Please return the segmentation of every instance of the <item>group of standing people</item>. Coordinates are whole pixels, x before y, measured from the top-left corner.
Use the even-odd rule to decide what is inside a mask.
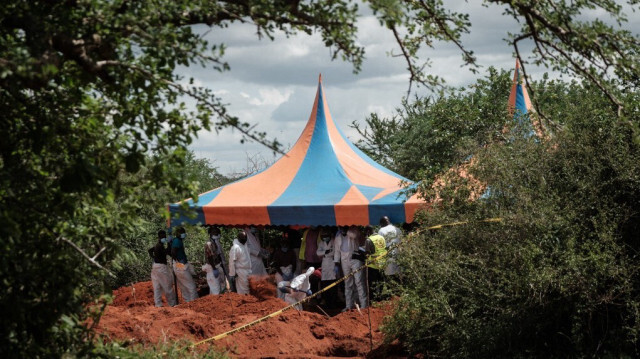
[[[348,276],[344,282],[344,310],[353,309],[357,302],[362,309],[368,306],[369,288],[376,288],[383,277],[396,275],[399,269],[394,259],[395,249],[386,258],[367,262],[370,256],[378,257],[383,255],[389,247],[397,245],[401,241],[402,233],[386,216],[380,219],[380,230],[375,234],[371,226],[316,227],[306,229],[300,239],[296,231],[285,229],[279,246],[272,253],[261,247],[255,227],[248,227],[239,231],[229,252],[227,260],[220,242],[221,232],[218,227],[209,227],[209,238],[205,245],[203,271],[205,271],[210,293],[216,295],[228,290],[243,294],[249,294],[249,277],[253,275],[267,275],[264,260],[268,259],[274,270],[278,296],[290,303],[295,303],[314,292],[327,287],[342,276]],[[162,306],[162,293],[171,307],[177,303],[174,279],[186,302],[197,299],[198,295],[194,279],[195,271],[192,264],[188,262],[184,248],[185,228],[179,227],[175,238],[169,240],[164,230],[158,231],[158,243],[148,251],[154,261],[151,274],[155,305]],[[338,286],[335,286],[321,295],[329,308],[339,308]],[[172,257],[172,269],[167,263],[167,256]],[[360,269],[366,264],[369,268]]]
[[[249,294],[249,275],[267,275],[263,260],[269,256],[269,252],[261,247],[254,226],[240,231],[234,240],[227,261],[220,242],[221,232],[218,227],[208,227],[209,238],[205,244],[204,251],[204,264],[201,269],[206,273],[207,283],[211,294],[217,295],[226,290],[234,291],[240,294]],[[162,307],[162,295],[164,294],[169,305],[173,306],[177,304],[176,283],[186,303],[198,298],[196,283],[193,277],[196,274],[192,264],[188,261],[184,247],[186,232],[181,226],[177,231],[177,237],[169,239],[164,229],[158,232],[158,242],[148,251],[154,262],[152,268],[151,276],[154,292],[154,301],[156,306]],[[172,260],[171,269],[167,262],[168,255]]]
[[[170,240],[164,230],[158,231],[158,240],[155,246],[148,250],[154,262],[152,268],[151,277],[154,293],[154,300],[155,306],[162,307],[162,294],[164,293],[167,301],[170,306],[177,305],[177,294],[174,288],[174,282],[178,285],[185,301],[188,302],[198,298],[197,288],[193,277],[195,271],[192,265],[188,262],[184,246],[184,241],[187,235],[184,228],[178,228],[176,237]],[[167,256],[172,257],[172,271],[168,267]]]
[[[290,241],[284,236],[281,247],[274,252],[273,261],[276,271],[276,281],[280,289],[282,282],[290,281],[296,272],[303,273],[309,278],[310,288],[315,291],[328,287],[335,281],[343,276],[347,277],[344,283],[344,310],[352,310],[357,302],[362,309],[369,305],[369,288],[377,288],[384,275],[391,276],[398,274],[399,269],[393,257],[396,253],[394,248],[401,240],[403,232],[392,224],[387,216],[380,218],[380,230],[375,234],[371,225],[361,228],[357,226],[327,227],[312,227],[305,230],[300,243],[299,252],[290,252]],[[338,303],[338,287],[334,286],[321,295],[329,308],[335,308]],[[391,255],[366,263],[372,255],[375,258],[383,256],[391,246]],[[309,276],[309,268],[317,269]],[[367,263],[368,269],[361,269]]]

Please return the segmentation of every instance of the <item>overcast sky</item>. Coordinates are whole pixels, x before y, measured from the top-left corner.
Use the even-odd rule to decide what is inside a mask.
[[[408,74],[403,57],[390,57],[389,52],[400,53],[391,32],[381,27],[373,16],[363,15],[359,21],[359,43],[365,47],[366,57],[360,73],[353,74],[351,64],[339,60],[331,61],[331,51],[323,45],[320,36],[302,34],[288,39],[278,35],[274,41],[258,40],[253,26],[238,24],[225,29],[212,29],[206,36],[210,43],[224,43],[227,47],[224,58],[229,64],[232,70],[222,73],[196,66],[180,69],[180,74],[194,78],[195,82],[212,89],[227,103],[230,113],[247,122],[257,125],[256,130],[266,131],[271,138],[275,137],[288,149],[295,143],[310,114],[317,86],[318,73],[322,73],[324,90],[332,116],[340,128],[356,143],[359,135],[348,126],[354,121],[362,123],[369,114],[376,113],[381,116],[389,116],[398,108],[408,89]],[[479,64],[483,66],[477,76],[462,65],[460,53],[450,45],[439,46],[424,52],[432,61],[432,67],[426,71],[445,78],[448,85],[461,86],[472,83],[480,76],[484,76],[489,66],[513,70],[515,62],[512,48],[503,40],[509,31],[516,31],[519,27],[513,19],[502,15],[501,7],[493,6],[487,8],[480,6],[480,0],[468,3],[460,2],[461,11],[468,11],[472,24],[471,33],[463,38],[463,44],[476,53]],[[208,159],[224,174],[244,172],[250,166],[247,157],[272,163],[276,158],[271,151],[255,143],[240,144],[240,134],[231,130],[224,130],[219,133],[202,131],[190,147],[198,157]],[[539,79],[545,69],[526,68],[533,79]],[[628,27],[638,27],[640,23],[638,14],[630,14]],[[196,31],[204,34],[209,28],[200,26]],[[596,11],[587,16],[601,16]],[[412,96],[421,93],[414,88]],[[509,96],[505,93],[505,106]]]

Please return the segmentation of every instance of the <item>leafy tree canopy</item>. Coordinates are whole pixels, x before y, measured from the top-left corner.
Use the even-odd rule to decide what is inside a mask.
[[[400,339],[411,352],[447,357],[634,357],[638,355],[638,291],[640,285],[637,235],[640,191],[639,144],[635,139],[634,127],[617,117],[617,107],[593,84],[544,81],[531,85],[544,101],[544,111],[560,125],[550,138],[527,137],[512,133],[506,141],[501,131],[482,146],[476,146],[467,172],[488,189],[480,199],[470,201],[470,194],[478,188],[464,178],[451,176],[437,194],[440,199],[421,220],[428,225],[465,221],[469,224],[433,231],[419,231],[406,240],[398,256],[403,272],[402,285],[395,288],[401,294],[397,310],[384,325],[387,340]],[[455,141],[439,147],[429,147],[422,166],[440,166],[439,150],[443,158],[461,162],[467,152],[451,157],[459,143]],[[438,126],[426,127],[422,135],[425,141],[441,139],[443,131],[455,132],[454,139],[463,140],[469,136],[459,129],[457,121],[446,121]],[[638,93],[622,94],[620,98],[631,114],[627,119],[638,124]],[[424,108],[422,103],[416,104],[417,118],[427,118],[452,99],[442,98]],[[486,122],[507,125],[511,119],[499,111],[488,115]],[[407,141],[405,151],[418,151],[425,145]],[[435,190],[427,187],[422,194],[428,199],[435,199]],[[498,224],[481,222],[485,218],[503,218]],[[403,152],[396,152],[396,159],[403,164]],[[492,91],[480,95],[486,100],[492,99]]]
[[[219,130],[231,126],[248,137],[276,147],[277,143],[231,114],[210,89],[189,85],[191,81],[174,74],[176,66],[203,65],[223,72],[230,67],[223,59],[225,44],[210,44],[192,31],[190,25],[207,24],[216,32],[237,21],[255,24],[257,36],[271,37],[277,30],[290,34],[319,32],[334,56],[350,61],[358,71],[365,55],[356,38],[358,4],[352,1],[275,1],[253,0],[228,1],[178,0],[135,1],[70,0],[10,1],[0,8],[0,213],[0,271],[4,292],[0,299],[6,324],[0,328],[2,342],[1,357],[28,357],[58,356],[66,352],[86,353],[88,342],[82,323],[86,314],[85,305],[90,299],[85,286],[90,278],[101,278],[121,254],[120,240],[135,224],[142,197],[165,187],[179,193],[196,189],[184,175],[186,147],[200,130]],[[611,27],[599,20],[581,21],[578,14],[586,10],[601,10],[620,23],[625,19],[620,6],[611,0],[581,0],[568,3],[516,1],[484,1],[503,6],[504,14],[518,19],[523,29],[509,37],[519,57],[519,45],[525,38],[536,42],[532,60],[585,77],[607,95],[609,101],[623,108],[617,90],[621,86],[636,90],[638,83],[637,38],[628,32]],[[366,2],[396,37],[413,81],[436,87],[442,85],[441,79],[425,72],[417,50],[440,40],[455,42],[470,65],[475,64],[474,54],[460,43],[461,35],[472,30],[467,15],[448,11],[441,1],[402,1],[376,0]],[[144,174],[135,186],[123,180],[123,173],[134,174],[144,168]],[[183,95],[195,99],[195,109],[188,109],[182,100]],[[148,154],[163,159],[149,162]],[[612,75],[618,82],[606,81]]]

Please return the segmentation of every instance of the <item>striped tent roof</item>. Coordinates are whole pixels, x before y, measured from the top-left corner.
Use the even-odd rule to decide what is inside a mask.
[[[520,62],[516,58],[516,64],[508,104],[508,110],[516,125],[522,127],[528,127],[528,121],[531,121],[532,129],[527,136],[530,137],[534,135],[542,139],[544,132],[540,122],[536,117],[531,115],[534,111],[527,89],[525,77],[523,75]]]
[[[408,199],[402,182],[413,185],[411,181],[378,164],[352,144],[336,125],[331,116],[320,78],[311,115],[301,135],[291,150],[271,166],[256,174],[199,195],[197,203],[190,199],[186,201],[190,209],[196,213],[195,219],[182,212],[179,202],[169,206],[172,226],[188,223],[228,225],[356,225],[377,224],[381,216],[388,215],[393,223],[412,222],[416,209],[425,203],[414,196]]]
[[[516,59],[516,65],[508,104],[510,112],[514,114],[514,119],[517,119],[530,112],[532,108],[531,102],[527,91],[525,82],[522,74],[520,62]]]

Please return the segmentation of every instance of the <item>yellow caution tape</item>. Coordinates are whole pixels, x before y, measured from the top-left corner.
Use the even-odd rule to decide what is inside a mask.
[[[363,266],[352,272],[348,275],[337,280],[321,290],[308,296],[296,303],[287,306],[281,309],[256,320],[215,336],[202,340],[191,345],[192,348],[210,341],[216,341],[224,338],[230,335],[248,328],[266,320],[270,318],[275,317],[307,301],[332,288],[362,270],[367,268],[367,265],[384,257],[391,252],[397,244],[389,247],[387,252],[375,257],[369,257]],[[462,221],[426,227],[426,230],[438,229],[470,223],[467,221]],[[481,220],[477,222],[501,222],[503,218],[490,218],[488,219]]]

